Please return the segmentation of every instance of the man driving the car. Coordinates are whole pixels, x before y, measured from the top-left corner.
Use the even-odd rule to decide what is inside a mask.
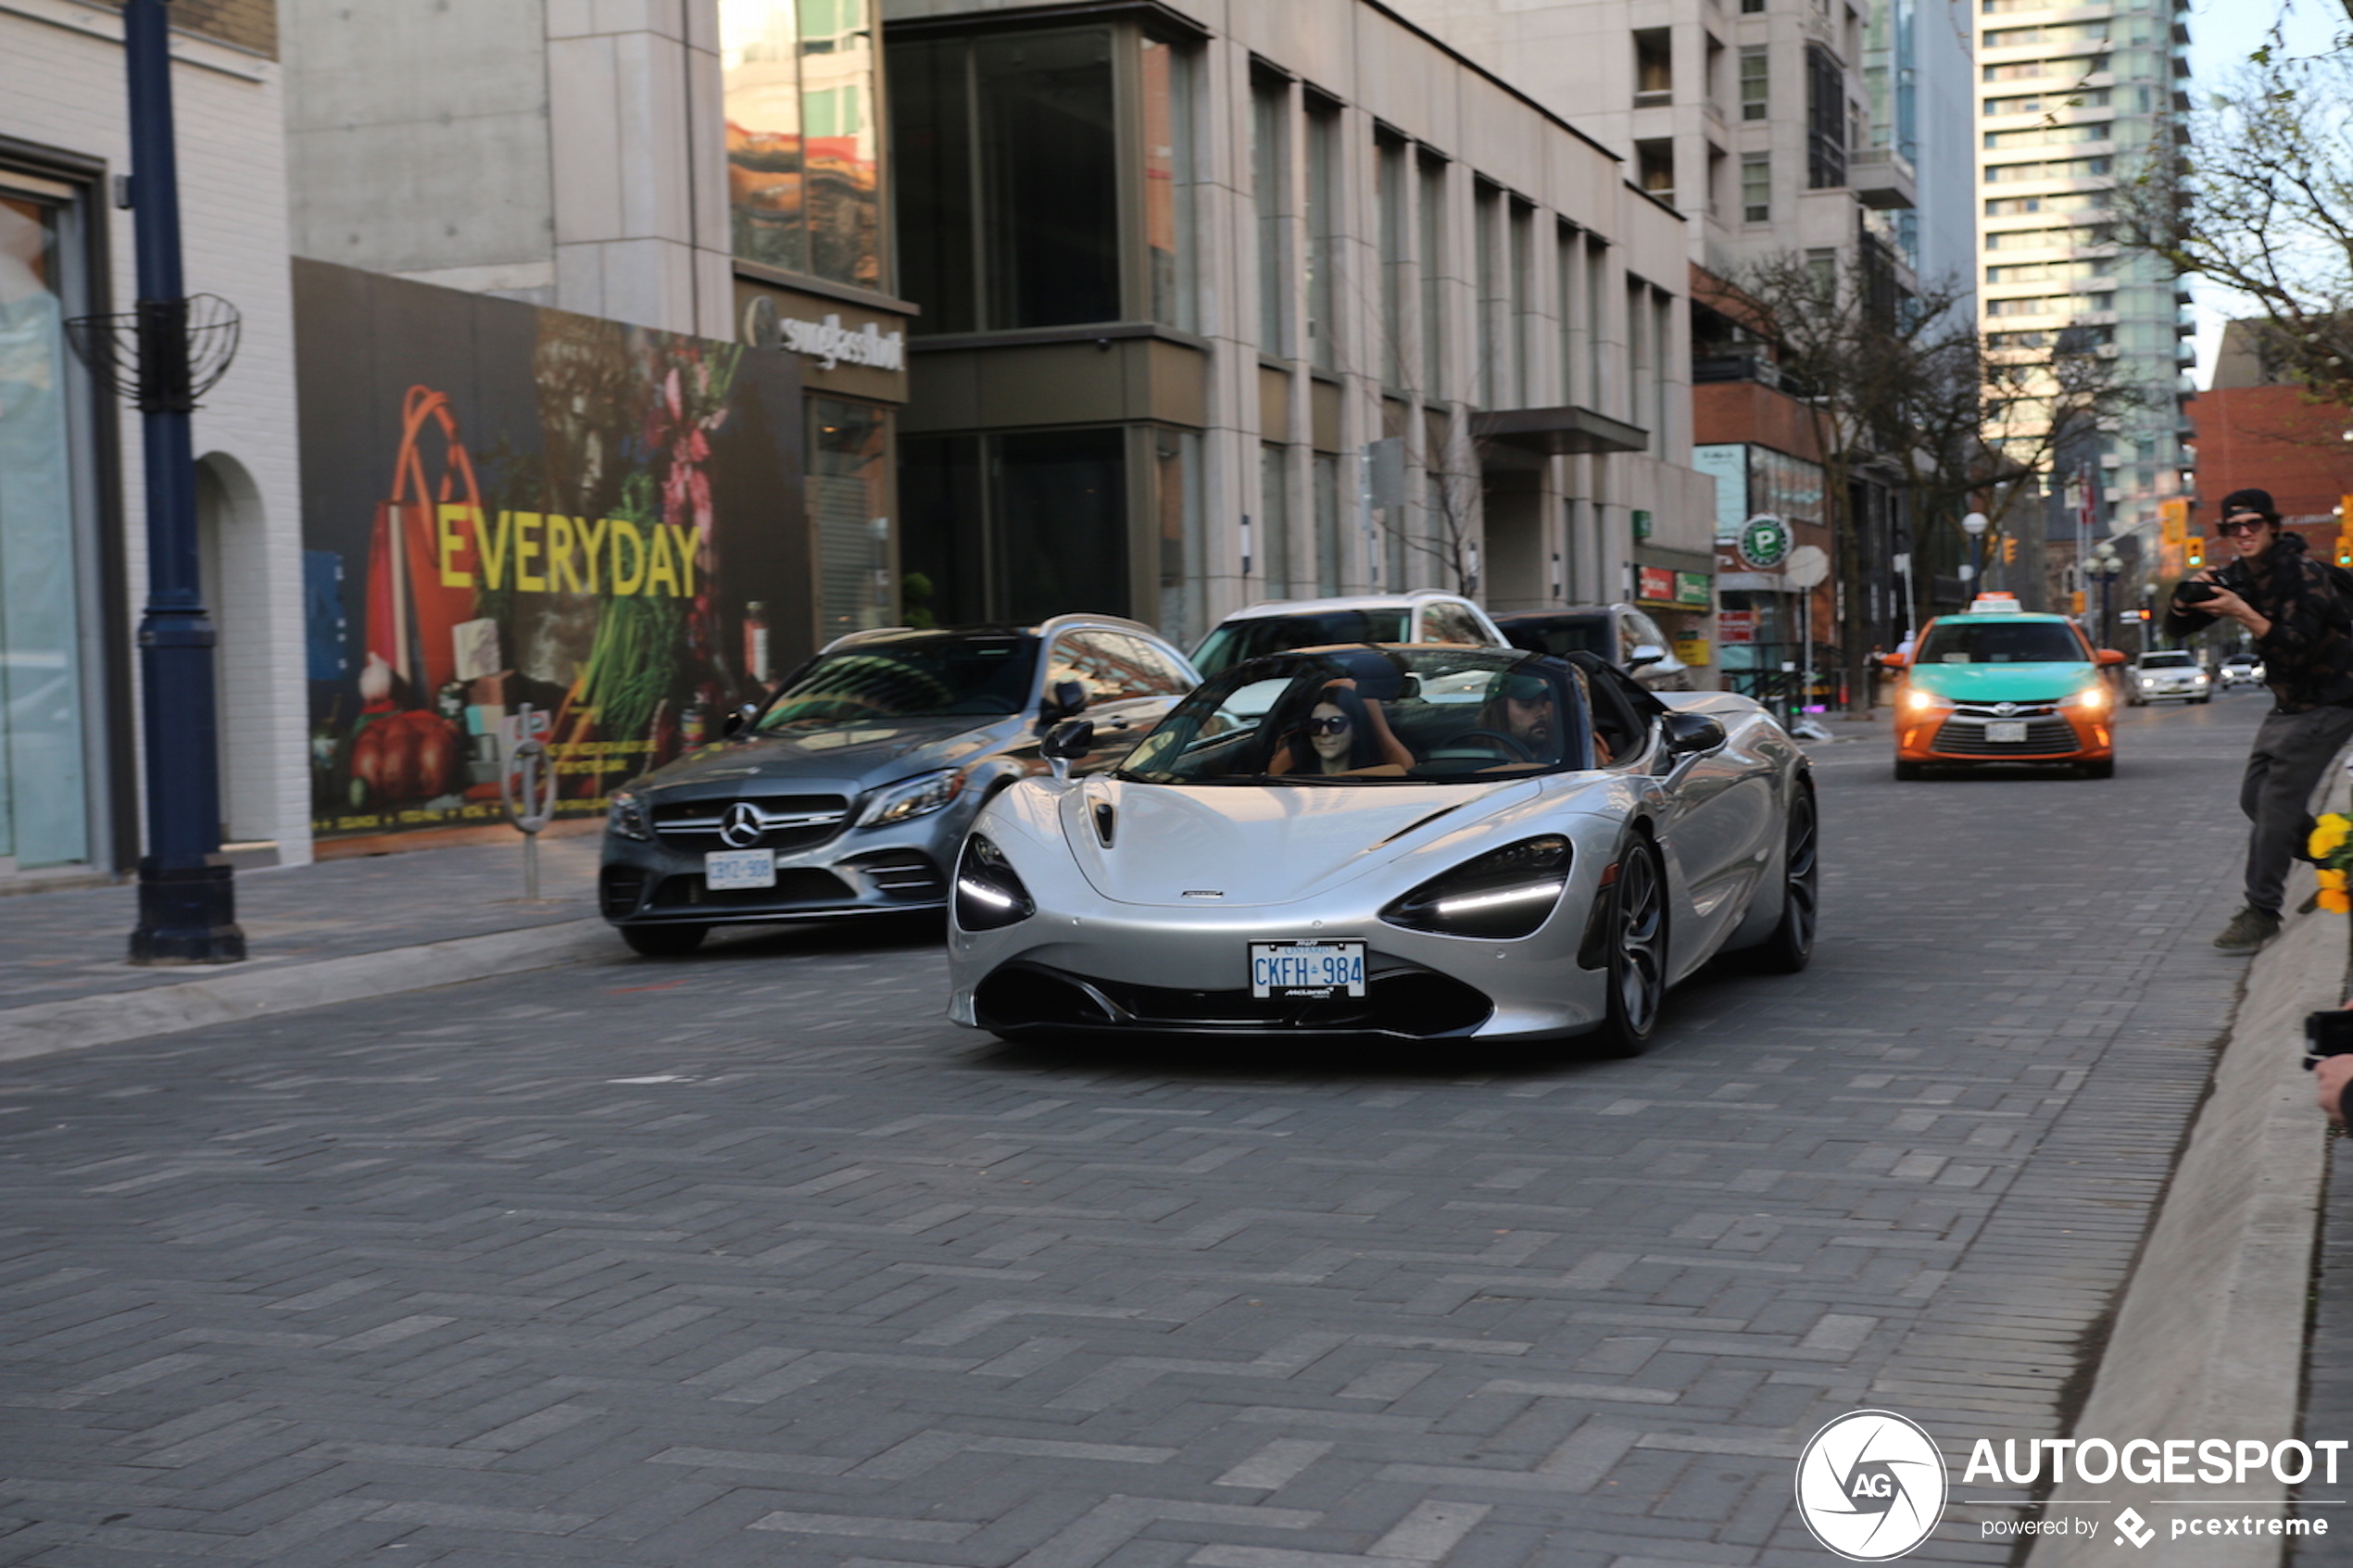
[[[1541,674],[1521,669],[1497,676],[1481,716],[1481,728],[1511,738],[1526,754],[1526,760],[1550,763],[1560,760],[1565,737],[1555,683]],[[1592,739],[1596,765],[1605,765],[1613,759],[1607,743],[1596,733]],[[1585,691],[1585,673],[1571,669],[1582,695]]]

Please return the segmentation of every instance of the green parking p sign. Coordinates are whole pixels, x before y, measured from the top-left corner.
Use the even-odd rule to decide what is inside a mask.
[[[1753,570],[1769,571],[1780,566],[1787,558],[1791,546],[1790,532],[1782,520],[1769,514],[1761,514],[1747,520],[1737,537],[1737,549],[1743,562]]]

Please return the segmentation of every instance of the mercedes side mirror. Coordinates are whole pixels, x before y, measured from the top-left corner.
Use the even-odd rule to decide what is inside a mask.
[[[1727,734],[1720,721],[1702,714],[1672,711],[1664,718],[1663,726],[1667,752],[1676,757],[1705,754],[1716,750],[1727,743]]]
[[[723,721],[722,732],[724,736],[732,738],[749,727],[759,712],[758,704],[745,703],[728,713]]]
[[[1084,683],[1072,679],[1055,683],[1040,703],[1039,719],[1040,725],[1049,725],[1072,717],[1085,709],[1088,702],[1088,689]]]
[[[1041,739],[1038,752],[1048,762],[1054,777],[1059,780],[1067,780],[1072,763],[1088,756],[1094,747],[1094,725],[1090,720],[1067,720],[1054,725]]]
[[[1666,650],[1657,645],[1645,643],[1635,646],[1629,654],[1626,667],[1631,671],[1664,662],[1667,656]]]

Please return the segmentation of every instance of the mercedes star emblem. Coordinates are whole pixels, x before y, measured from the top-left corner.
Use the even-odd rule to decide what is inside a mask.
[[[734,848],[747,848],[757,845],[764,834],[765,826],[759,809],[749,802],[739,801],[730,806],[722,818],[718,834],[725,844]]]

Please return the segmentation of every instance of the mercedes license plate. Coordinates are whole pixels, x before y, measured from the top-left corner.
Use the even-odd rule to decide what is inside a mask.
[[[1361,941],[1250,943],[1249,947],[1252,997],[1323,999],[1339,997],[1361,997],[1365,996],[1365,944]]]
[[[2022,721],[1994,721],[1985,725],[1986,738],[1990,744],[2023,744],[2027,739],[2028,724]]]
[[[705,879],[707,887],[711,891],[771,888],[775,885],[774,852],[770,848],[711,851],[705,855]]]

